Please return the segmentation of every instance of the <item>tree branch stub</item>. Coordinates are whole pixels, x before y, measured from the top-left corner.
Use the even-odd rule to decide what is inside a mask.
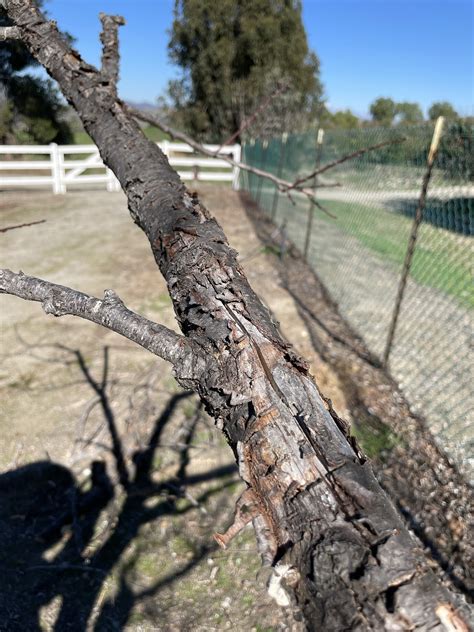
[[[19,28],[12,26],[7,27],[0,27],[0,41],[17,40],[21,40],[21,32]]]
[[[119,47],[118,28],[126,23],[124,17],[117,15],[108,15],[101,12],[99,16],[102,24],[102,31],[100,35],[102,46],[101,73],[105,81],[108,82],[116,94],[116,88],[119,76],[119,65],[120,61],[119,52]]]

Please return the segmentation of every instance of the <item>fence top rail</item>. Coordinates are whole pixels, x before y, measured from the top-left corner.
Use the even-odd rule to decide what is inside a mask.
[[[95,144],[70,145],[57,145],[52,143],[48,145],[0,145],[0,153],[11,154],[37,154],[50,153],[55,146],[62,153],[86,153],[99,152]],[[155,143],[160,147],[171,151],[187,153],[194,153],[195,151],[191,146],[185,143],[176,143],[168,141],[162,141]],[[235,144],[222,147],[214,144],[204,144],[203,146],[210,151],[217,151],[219,148],[221,154],[230,154],[239,150],[240,146]]]
[[[161,148],[165,147],[172,151],[182,152],[186,152],[194,153],[195,149],[189,145],[185,143],[175,143],[167,141],[162,141],[157,143]],[[219,150],[219,154],[228,154],[235,153],[241,146],[236,144],[222,147],[216,144],[203,144],[203,147],[210,151],[218,152],[216,151]]]
[[[0,153],[5,154],[47,154],[51,153],[51,145],[0,145]]]

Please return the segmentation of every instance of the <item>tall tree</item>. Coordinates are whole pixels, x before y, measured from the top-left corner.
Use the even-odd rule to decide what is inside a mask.
[[[436,120],[439,116],[443,116],[449,119],[457,119],[459,115],[454,108],[449,102],[445,101],[439,102],[434,102],[431,106],[428,111],[428,115],[430,120]]]
[[[194,135],[211,140],[219,140],[239,129],[242,119],[257,107],[258,103],[274,90],[278,81],[287,84],[285,108],[299,114],[294,120],[300,121],[320,103],[322,90],[319,78],[319,60],[309,49],[302,20],[300,0],[221,0],[217,2],[209,0],[175,0],[175,14],[169,46],[171,59],[183,70],[183,78],[172,83],[170,92],[188,130]]]
[[[382,126],[392,126],[394,118],[396,114],[396,103],[390,98],[380,97],[373,102],[370,107],[370,111],[373,121]]]
[[[0,142],[21,142],[44,143],[55,142],[66,143],[71,141],[72,135],[68,125],[61,117],[64,107],[58,91],[51,81],[24,72],[28,69],[39,64],[22,42],[6,41],[0,47],[0,93],[2,93],[3,103],[0,107]],[[0,27],[10,26],[11,22],[8,17],[5,9],[0,6]],[[42,6],[43,0],[36,0],[36,4]]]
[[[400,124],[414,124],[423,122],[423,114],[421,109],[418,103],[414,102],[398,102],[396,105],[396,115],[398,120]]]

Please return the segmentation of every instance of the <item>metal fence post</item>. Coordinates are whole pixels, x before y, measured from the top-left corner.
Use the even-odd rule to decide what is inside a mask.
[[[255,151],[256,143],[255,139],[251,138],[246,149],[246,154],[245,159],[247,164],[256,164],[253,162],[255,157],[254,155]],[[254,197],[253,193],[254,181],[255,177],[253,173],[247,171],[248,190],[252,198]]]
[[[281,146],[279,159],[277,171],[277,177],[281,178],[286,156],[286,151],[288,134],[286,132],[282,134],[281,142]],[[276,215],[280,194],[279,190],[277,186],[275,186],[274,199],[273,197],[271,216],[272,220],[274,220]]]
[[[308,207],[308,214],[304,250],[304,258],[306,262],[309,248],[313,219],[314,214],[313,209],[314,205],[311,200]],[[316,152],[315,169],[319,168],[321,161],[322,149],[324,134],[324,130],[320,128],[318,130],[316,142]],[[317,176],[315,174],[313,182],[313,188],[314,194],[316,194],[317,184]]]
[[[401,307],[414,254],[419,227],[423,218],[423,212],[425,207],[428,188],[434,162],[438,149],[444,122],[444,117],[440,116],[436,122],[427,161],[427,168],[422,183],[421,191],[410,234],[408,244],[401,275],[395,303],[383,356],[383,364],[386,368],[392,347]]]
[[[264,140],[262,143],[261,158],[261,163],[259,167],[263,172],[265,169],[268,150],[268,140]],[[256,201],[257,205],[260,205],[261,192],[263,179],[264,178],[260,177],[259,178],[257,186],[257,190]]]

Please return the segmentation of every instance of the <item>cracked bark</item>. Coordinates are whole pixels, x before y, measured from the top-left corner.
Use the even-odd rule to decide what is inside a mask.
[[[223,232],[196,196],[187,191],[159,148],[147,140],[99,71],[85,62],[27,0],[6,0],[6,9],[32,53],[59,84],[66,98],[77,110],[89,135],[94,139],[105,163],[113,170],[127,196],[131,216],[148,237],[155,259],[168,285],[176,316],[185,337],[203,351],[207,369],[195,376],[194,384],[208,412],[216,419],[234,451],[242,477],[252,491],[260,515],[266,526],[258,532],[268,559],[268,542],[273,542],[273,563],[289,570],[279,574],[297,612],[302,614],[309,630],[447,630],[445,611],[453,612],[460,621],[467,621],[468,613],[464,599],[444,587],[430,571],[413,536],[407,530],[351,438],[344,423],[328,409],[305,365],[276,330],[268,313],[250,287]]]

